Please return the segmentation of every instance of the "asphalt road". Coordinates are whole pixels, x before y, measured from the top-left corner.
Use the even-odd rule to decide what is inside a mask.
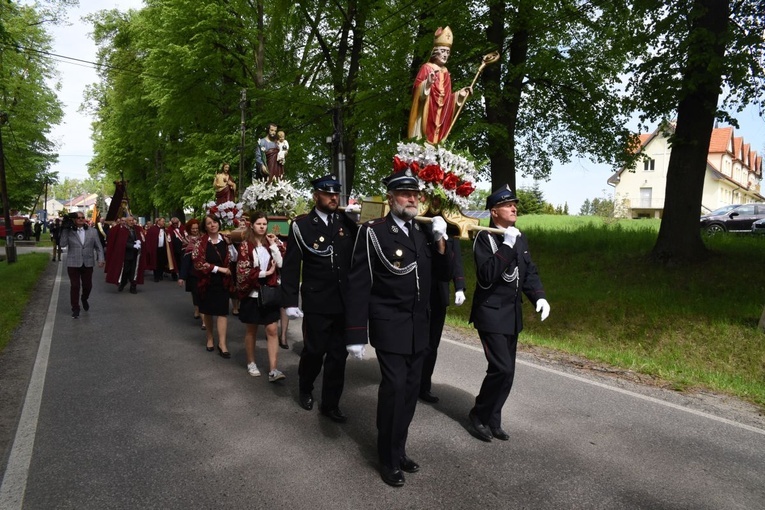
[[[348,360],[345,392],[340,405],[350,420],[342,426],[297,405],[297,362],[301,346],[299,320],[290,323],[290,351],[280,351],[279,365],[288,378],[277,383],[249,376],[245,369],[242,325],[232,316],[229,321],[230,361],[204,350],[204,334],[192,314],[190,297],[169,280],[140,286],[137,296],[105,284],[97,271],[90,310],[77,321],[70,318],[67,277],[54,263],[31,305],[34,318],[0,359],[4,427],[0,427],[3,474],[0,509],[39,509],[390,508],[394,509],[561,508],[762,509],[765,505],[765,429],[694,409],[530,361],[522,361],[502,420],[511,441],[483,443],[467,433],[467,415],[486,369],[480,348],[444,338],[434,379],[434,391],[442,400],[436,406],[419,403],[408,440],[408,454],[422,466],[420,473],[408,474],[404,488],[387,487],[377,475],[375,414],[379,370],[372,350],[370,360]],[[266,368],[265,341],[261,330],[257,350],[258,366]]]

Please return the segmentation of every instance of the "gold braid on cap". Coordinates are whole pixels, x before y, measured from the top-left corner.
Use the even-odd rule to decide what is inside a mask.
[[[451,48],[453,41],[453,34],[450,28],[448,26],[444,28],[439,27],[436,31],[434,38],[434,47],[439,47],[439,46]]]

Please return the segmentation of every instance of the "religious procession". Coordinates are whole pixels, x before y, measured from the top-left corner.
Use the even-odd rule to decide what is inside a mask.
[[[231,360],[227,334],[230,314],[245,325],[244,347],[247,373],[254,378],[266,375],[270,383],[298,385],[300,408],[311,412],[315,405],[323,416],[340,425],[350,419],[341,408],[347,358],[364,359],[368,345],[374,348],[381,375],[377,407],[377,450],[379,475],[387,485],[402,487],[406,476],[422,469],[407,451],[407,435],[419,401],[434,405],[440,402],[431,385],[448,306],[465,304],[467,294],[459,243],[472,235],[477,280],[470,317],[480,339],[489,366],[472,408],[466,410],[473,436],[484,442],[507,441],[511,435],[503,429],[502,410],[512,388],[518,336],[523,327],[521,301],[524,294],[544,321],[551,311],[543,286],[529,252],[526,238],[516,226],[518,197],[508,185],[488,194],[489,228],[460,214],[476,185],[475,162],[446,148],[444,144],[465,105],[482,70],[500,58],[496,52],[485,56],[471,85],[453,91],[448,64],[454,35],[448,26],[435,31],[430,59],[420,67],[411,89],[411,109],[406,130],[408,138],[398,143],[389,173],[379,185],[386,191],[384,200],[343,206],[343,176],[319,171],[311,180],[311,211],[292,218],[295,190],[283,171],[291,148],[278,124],[268,124],[266,136],[256,142],[252,185],[239,191],[229,163],[223,162],[213,178],[214,199],[205,205],[205,216],[184,221],[159,217],[143,228],[130,213],[126,190],[118,188],[105,222],[98,220],[96,229],[84,229],[85,214],[78,214],[61,239],[61,246],[67,248],[73,320],[88,310],[94,264],[104,267],[106,281],[119,293],[137,294],[148,277],[159,283],[167,275],[190,296],[189,311],[197,319],[206,350]],[[287,334],[289,321],[302,319],[302,347],[297,375],[279,369],[279,350],[289,348]],[[260,325],[265,332],[268,360],[256,360],[256,339]]]

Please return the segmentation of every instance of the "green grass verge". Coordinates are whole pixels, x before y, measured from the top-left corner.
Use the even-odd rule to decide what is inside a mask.
[[[2,306],[0,310],[0,352],[2,352],[10,340],[13,332],[19,324],[24,310],[28,303],[30,295],[41,275],[50,262],[50,255],[42,253],[31,253],[17,256],[17,262],[10,264],[6,261],[0,262],[0,302]]]
[[[712,255],[706,262],[681,268],[667,268],[650,263],[647,256],[655,243],[659,222],[652,220],[631,220],[608,223],[596,218],[549,216],[527,216],[519,219],[517,226],[528,238],[533,259],[537,265],[552,309],[550,318],[541,323],[529,303],[525,304],[522,343],[550,348],[663,379],[678,389],[699,387],[734,395],[765,407],[765,334],[756,328],[765,305],[765,280],[762,276],[761,260],[765,260],[765,237],[723,235],[705,239]],[[462,307],[449,307],[449,324],[466,328],[476,276],[470,242],[464,240],[462,245],[469,301]]]

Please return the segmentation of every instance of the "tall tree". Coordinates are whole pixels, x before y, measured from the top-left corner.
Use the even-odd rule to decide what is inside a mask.
[[[49,168],[58,158],[54,141],[49,137],[52,127],[60,122],[63,116],[61,104],[48,82],[56,79],[53,61],[46,55],[50,50],[51,37],[44,30],[44,20],[34,7],[21,5],[15,2],[3,2],[0,9],[0,110],[8,115],[8,123],[2,126],[9,207],[26,213],[30,212],[47,178],[49,182],[57,177]]]

